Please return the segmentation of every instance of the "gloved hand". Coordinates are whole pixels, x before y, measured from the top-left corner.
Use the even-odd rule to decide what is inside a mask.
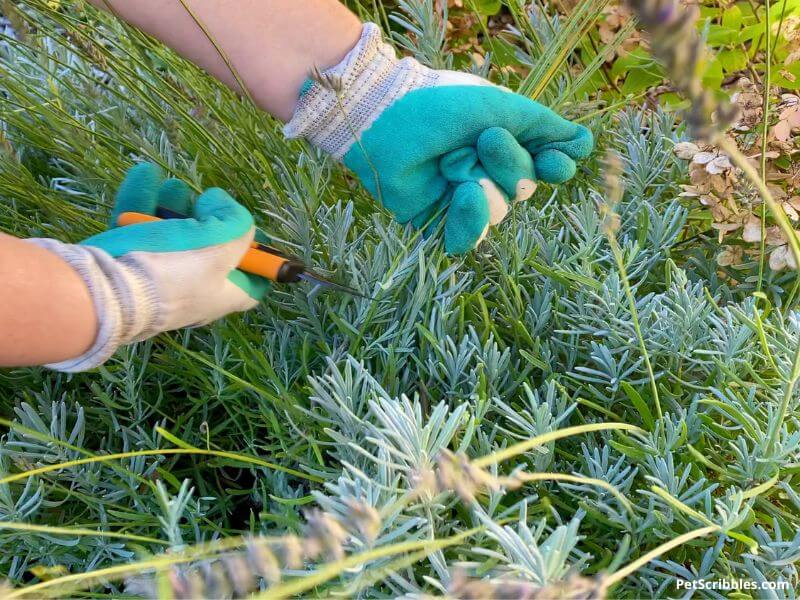
[[[422,226],[445,206],[445,249],[452,254],[461,254],[476,246],[485,235],[490,224],[498,224],[508,212],[510,201],[528,199],[535,189],[535,179],[556,184],[570,179],[576,171],[575,160],[587,157],[594,145],[590,130],[566,120],[539,104],[471,74],[431,70],[412,58],[397,59],[392,47],[382,41],[378,26],[366,22],[360,40],[341,63],[317,76],[315,82],[307,82],[292,118],[283,130],[288,138],[303,137],[352,169],[372,195],[394,214],[399,222]]]
[[[29,240],[58,254],[80,274],[90,291],[99,320],[97,337],[92,347],[83,356],[47,366],[54,369],[71,372],[89,369],[103,363],[122,345],[148,338],[160,332],[208,323],[234,311],[242,311],[255,307],[270,287],[268,280],[235,269],[257,232],[251,214],[220,188],[207,189],[193,205],[188,185],[174,179],[163,181],[158,167],[145,163],[131,168],[117,193],[109,230],[75,245],[43,238]],[[158,205],[194,217],[116,227],[117,216],[123,212],[132,211],[154,215]]]

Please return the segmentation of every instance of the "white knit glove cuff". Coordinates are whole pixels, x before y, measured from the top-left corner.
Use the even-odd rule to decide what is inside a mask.
[[[378,117],[393,102],[411,90],[436,85],[440,76],[438,72],[424,66],[412,58],[397,59],[394,49],[383,41],[379,27],[373,23],[365,23],[358,43],[339,64],[323,72],[301,96],[292,118],[284,127],[284,133],[287,138],[304,138],[340,161],[355,141]]]
[[[56,254],[72,266],[86,284],[92,298],[98,321],[98,332],[92,347],[81,356],[57,363],[44,365],[49,368],[66,372],[76,372],[91,369],[105,362],[120,346],[145,337],[154,329],[157,316],[157,298],[150,279],[133,264],[127,264],[124,258],[116,259],[101,249],[89,246],[74,245],[47,238],[33,238],[28,241]]]

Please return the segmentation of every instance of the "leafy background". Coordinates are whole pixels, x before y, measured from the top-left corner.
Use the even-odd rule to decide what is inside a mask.
[[[531,589],[563,583],[577,596],[576,572],[594,582],[643,558],[647,564],[610,588],[619,597],[678,597],[675,580],[743,578],[788,583],[775,597],[792,597],[798,584],[800,497],[797,486],[800,439],[796,394],[800,324],[794,311],[798,284],[782,239],[765,239],[770,226],[754,191],[717,149],[687,137],[677,109],[685,108],[625,8],[601,1],[561,2],[348,2],[363,17],[381,23],[401,50],[432,66],[471,70],[544,102],[595,131],[599,148],[571,183],[554,188],[543,186],[467,258],[446,257],[439,243],[394,224],[345,171],[299,142],[286,144],[273,121],[152,40],[78,3],[35,0],[4,3],[0,59],[0,229],[13,234],[77,241],[103,228],[114,190],[131,163],[149,159],[198,188],[221,185],[249,207],[280,246],[378,298],[373,302],[301,287],[277,287],[259,309],[199,329],[170,333],[123,350],[93,374],[63,375],[36,368],[0,372],[4,432],[0,452],[0,569],[15,594],[55,594],[117,596],[122,593],[181,595],[180,578],[195,572],[210,596],[236,592],[236,573],[255,571],[259,589],[278,594],[249,548],[244,564],[211,552],[177,572],[174,558],[200,544],[237,544],[238,534],[339,540],[314,560],[284,571],[281,592],[386,596],[454,593],[467,580],[513,580]],[[698,28],[713,51],[698,73],[705,83],[744,108],[730,135],[792,206],[796,123],[785,112],[794,102],[799,1],[787,0],[768,9],[773,37],[766,48],[767,8],[746,2],[703,4]],[[420,494],[420,474],[443,467],[447,449],[472,459],[486,457],[490,479],[520,472],[542,476],[522,486],[485,484],[475,499],[435,486]],[[568,427],[620,422],[642,430],[588,432],[521,450],[515,444]],[[623,189],[613,236],[602,218],[616,186]],[[121,458],[72,464],[77,460],[117,453]],[[128,571],[91,573],[129,563]],[[573,474],[576,480],[556,482],[554,474]],[[652,561],[646,553],[673,544]],[[510,447],[508,460],[491,459]]]

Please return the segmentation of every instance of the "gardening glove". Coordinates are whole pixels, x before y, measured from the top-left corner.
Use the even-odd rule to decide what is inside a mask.
[[[79,273],[90,291],[98,318],[98,334],[91,348],[83,356],[47,366],[60,371],[74,372],[90,369],[103,363],[122,345],[145,339],[164,331],[206,324],[229,313],[254,308],[270,287],[269,280],[242,272],[235,268],[249,247],[256,232],[251,214],[220,188],[209,188],[192,204],[188,185],[173,179],[163,181],[158,167],[145,163],[131,168],[118,191],[109,229],[76,245],[43,238],[28,240],[59,255]],[[158,205],[193,217],[116,227],[117,218],[122,212],[132,211],[154,215]]]
[[[489,226],[499,223],[506,215],[511,201],[529,198],[535,189],[535,180],[558,184],[571,178],[576,170],[576,160],[587,157],[594,145],[590,130],[568,121],[538,103],[468,73],[431,70],[412,58],[397,59],[391,46],[383,42],[377,25],[365,22],[359,42],[339,64],[306,82],[293,116],[283,130],[288,138],[303,137],[353,170],[371,194],[393,213],[398,221],[421,227],[444,212],[445,248],[451,254],[461,254],[475,247],[485,236]]]

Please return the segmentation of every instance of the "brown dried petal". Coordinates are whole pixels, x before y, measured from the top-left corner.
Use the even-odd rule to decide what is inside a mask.
[[[698,164],[706,164],[713,160],[718,155],[714,152],[709,152],[706,151],[702,152],[698,152],[693,156],[692,161]]]
[[[772,128],[771,133],[775,140],[784,142],[789,140],[791,136],[791,128],[787,120],[780,121]]]
[[[691,142],[680,142],[674,145],[673,152],[675,156],[683,160],[692,160],[695,155],[700,151],[699,147],[695,144]]]
[[[742,237],[745,242],[755,242],[761,240],[761,220],[754,216],[750,216],[744,226]]]
[[[773,246],[784,245],[787,241],[786,237],[778,225],[766,228],[765,241],[767,245]]]
[[[724,250],[717,256],[717,262],[719,266],[727,266],[740,264],[742,262],[743,254],[743,250],[741,246],[726,246]]]
[[[788,255],[789,253],[788,246],[778,246],[770,255],[769,262],[770,268],[775,271],[780,271],[787,267],[788,263]]]
[[[729,159],[726,155],[720,155],[712,160],[706,165],[706,169],[709,173],[714,174],[719,174],[723,173],[729,169],[733,167],[733,166]]]

